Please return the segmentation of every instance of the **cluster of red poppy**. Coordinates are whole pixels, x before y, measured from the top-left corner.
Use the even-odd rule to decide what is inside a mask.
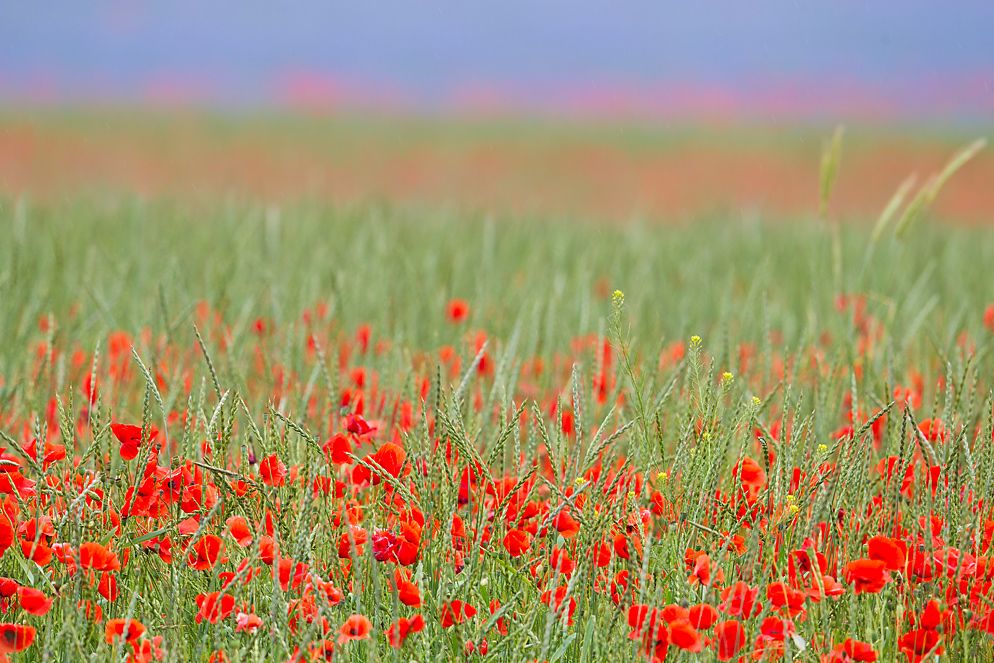
[[[262,319],[251,326],[254,366],[227,392],[213,366],[200,361],[209,343],[219,361],[232,349],[231,331],[205,307],[196,314],[208,340],[180,349],[166,338],[113,336],[106,358],[75,351],[66,361],[86,402],[62,395],[37,417],[24,408],[0,412],[7,447],[0,456],[0,552],[18,578],[0,578],[0,607],[11,623],[0,624],[0,657],[31,647],[39,633],[28,621],[53,610],[81,612],[105,641],[136,663],[160,660],[173,645],[165,614],[147,608],[146,582],[187,601],[192,625],[226,625],[224,643],[229,649],[285,628],[290,661],[321,660],[374,637],[391,647],[430,646],[423,632],[457,634],[464,657],[486,657],[508,637],[529,637],[537,610],[548,619],[543,639],[562,637],[583,617],[611,615],[628,624],[631,646],[646,660],[662,661],[675,650],[710,655],[719,660],[773,660],[809,648],[825,663],[875,660],[884,653],[916,662],[963,644],[963,634],[994,635],[992,539],[994,524],[978,480],[956,458],[985,455],[991,432],[976,421],[912,418],[926,395],[920,373],[887,388],[895,403],[870,407],[854,386],[844,398],[841,426],[820,441],[786,404],[779,410],[760,399],[788,378],[813,385],[833,377],[821,347],[759,363],[751,345],[739,348],[737,366],[751,423],[724,471],[702,482],[697,456],[722,464],[713,441],[735,434],[720,423],[719,404],[733,404],[730,372],[714,385],[711,409],[697,411],[685,386],[686,412],[658,415],[649,434],[679,442],[666,461],[636,461],[634,429],[622,415],[632,398],[610,342],[601,336],[577,338],[569,353],[520,361],[510,405],[495,405],[493,384],[511,369],[485,333],[467,328],[469,304],[453,299],[444,311],[455,343],[430,352],[412,351],[403,381],[379,373],[393,347],[364,324],[352,334],[336,331],[325,308],[304,313],[304,362],[294,370],[269,355],[276,326]],[[893,637],[867,627],[866,616],[841,625],[832,606],[879,594]],[[708,363],[697,339],[663,348],[658,370],[676,375],[688,361]],[[854,308],[862,358],[871,358],[881,327],[863,308],[844,299],[839,310]],[[35,380],[47,380],[57,347],[39,341]],[[438,377],[459,385],[459,399],[439,388]],[[231,659],[223,647],[205,653],[216,663]],[[863,373],[854,366],[845,378],[862,389]],[[595,414],[605,424],[593,434],[589,422]],[[299,380],[301,365],[314,377]]]

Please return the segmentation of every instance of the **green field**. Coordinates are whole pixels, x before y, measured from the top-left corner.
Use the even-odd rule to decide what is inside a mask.
[[[461,207],[378,202],[255,204],[244,199],[80,194],[34,201],[26,196],[0,198],[0,430],[3,434],[0,528],[0,650],[18,660],[449,661],[846,660],[956,660],[990,660],[994,654],[990,556],[994,481],[994,278],[994,227],[950,227],[926,212],[895,237],[897,217],[877,236],[872,221],[843,225],[809,216],[792,222],[732,221],[714,214],[686,224],[597,224],[550,216],[473,213]]]

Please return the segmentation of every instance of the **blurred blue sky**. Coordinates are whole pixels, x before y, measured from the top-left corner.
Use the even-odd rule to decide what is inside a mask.
[[[129,0],[52,0],[44,2],[0,1],[0,99],[190,101],[243,105],[349,99],[434,108],[469,106],[680,105],[679,96],[697,99],[686,104],[758,107],[780,103],[815,112],[849,94],[859,103],[901,111],[994,116],[994,1],[705,0],[608,2],[600,0],[502,0],[498,2],[375,0],[335,4],[313,0],[213,0],[157,2]]]

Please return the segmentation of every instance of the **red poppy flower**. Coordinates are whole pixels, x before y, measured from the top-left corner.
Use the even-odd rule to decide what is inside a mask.
[[[399,600],[405,605],[413,607],[420,606],[422,601],[420,593],[417,587],[410,579],[411,575],[406,569],[396,568],[394,571],[394,579],[398,594]]]
[[[817,603],[821,601],[824,596],[833,597],[842,596],[845,592],[845,588],[831,576],[825,575],[821,575],[821,588],[814,582],[806,589],[806,594],[813,602]]]
[[[951,613],[949,610],[942,610],[938,600],[932,599],[927,602],[925,607],[921,612],[917,620],[917,626],[923,629],[938,630],[939,626],[948,620]],[[945,632],[947,635],[951,635],[950,630],[947,628]]]
[[[632,630],[629,635],[629,639],[642,641],[646,657],[659,660],[665,659],[670,641],[670,633],[658,610],[645,605],[633,605],[628,612],[628,623]]]
[[[723,602],[719,605],[719,609],[732,616],[747,619],[758,614],[763,607],[756,601],[759,593],[759,587],[751,587],[743,581],[738,581],[721,592]]]
[[[138,456],[142,440],[142,426],[113,423],[111,427],[112,432],[120,443],[120,455],[125,460],[132,460]],[[156,428],[150,426],[148,434],[148,441],[155,439],[158,435]]]
[[[724,581],[724,574],[722,570],[717,570],[713,575],[713,581],[712,580],[712,559],[705,553],[698,553],[694,561],[692,573],[687,579],[691,586],[698,585],[706,587],[710,586],[712,582],[719,584]]]
[[[397,561],[396,549],[397,543],[397,538],[395,534],[389,530],[378,529],[373,532],[372,539],[374,559],[380,562]]]
[[[702,652],[703,643],[700,635],[688,619],[679,619],[669,623],[669,637],[670,643],[685,651],[696,652]]]
[[[401,565],[408,566],[412,565],[416,561],[420,546],[421,540],[421,531],[420,526],[416,523],[404,523],[401,527],[401,532],[398,538],[397,553],[397,560]]]
[[[345,532],[340,536],[338,550],[338,555],[340,559],[351,559],[353,544],[357,553],[361,555],[363,551],[362,545],[367,541],[368,534],[364,528],[357,527],[349,525],[350,532]]]
[[[806,598],[805,594],[790,587],[786,583],[780,582],[774,582],[767,585],[767,597],[774,607],[783,609],[784,607],[791,616],[795,616],[804,610],[804,605]]]
[[[254,634],[257,630],[263,626],[263,620],[254,613],[238,613],[236,616],[236,625],[235,632],[244,632],[250,634]]]
[[[770,641],[783,642],[786,637],[796,632],[795,626],[792,621],[779,618],[774,616],[771,616],[764,619],[760,627],[761,639]]]
[[[630,582],[630,573],[626,570],[621,570],[613,577],[610,587],[611,596],[614,603],[619,606],[623,603],[633,603],[636,599],[639,583],[637,576]]]
[[[17,582],[12,579],[4,577],[0,577],[0,597],[7,598],[11,597],[15,595],[19,586]]]
[[[15,624],[0,624],[0,654],[16,653],[22,651],[31,645],[36,637],[36,631],[35,627]]]
[[[220,498],[219,491],[215,485],[209,483],[205,484],[194,484],[184,489],[180,507],[185,513],[194,514],[204,511],[208,511],[214,507]]]
[[[637,604],[630,607],[627,614],[629,627],[633,629],[628,637],[633,640],[640,639],[646,630],[652,628],[655,624],[659,613],[656,609],[644,604]]]
[[[872,663],[877,660],[878,655],[869,644],[848,638],[842,645],[842,650],[849,656],[851,660],[859,662]]]
[[[868,593],[878,593],[890,579],[885,562],[880,560],[858,559],[848,564],[845,569],[847,581],[854,584],[854,590],[855,594]]]
[[[264,563],[270,566],[274,563],[275,555],[275,543],[272,537],[266,536],[261,536],[259,542],[259,548],[260,560]]]
[[[348,455],[353,451],[351,442],[347,436],[341,433],[335,433],[323,446],[324,451],[330,458],[332,462],[337,465],[343,465],[352,462]]]
[[[681,619],[689,619],[689,610],[677,604],[671,604],[666,606],[659,611],[659,616],[668,624]]]
[[[47,516],[43,516],[39,518],[30,518],[19,525],[17,529],[18,534],[26,541],[33,542],[36,540],[47,545],[50,544],[56,533],[54,525],[51,518]]]
[[[294,559],[284,558],[279,561],[278,576],[278,580],[283,591],[287,591],[292,588],[295,589],[303,583],[306,577],[308,566],[305,562],[294,563]]]
[[[718,623],[715,627],[715,646],[719,661],[727,661],[734,657],[737,653],[746,643],[746,633],[741,623],[735,620],[729,620]]]
[[[42,460],[42,467],[43,471],[47,471],[49,465],[62,459],[66,458],[66,449],[64,445],[55,445],[47,441],[44,445],[44,452]],[[37,462],[37,439],[33,437],[28,444],[21,447],[25,454],[29,456]]]
[[[508,633],[508,627],[505,621],[504,617],[498,617],[496,624],[496,629],[499,634],[506,636]],[[500,600],[494,599],[489,603],[489,612],[493,615],[497,613],[501,608]]]
[[[88,600],[80,601],[78,606],[88,619],[94,623],[100,623],[103,619],[102,607],[97,603]]]
[[[229,532],[238,546],[244,548],[250,546],[253,540],[253,537],[245,518],[241,516],[233,516],[227,519],[226,523]]]
[[[553,570],[558,570],[559,573],[565,576],[570,576],[576,568],[576,562],[569,557],[565,551],[554,546],[550,560],[550,565]]]
[[[327,633],[332,629],[326,617],[320,617],[317,603],[313,594],[309,594],[299,599],[290,600],[288,607],[289,618],[288,625],[291,633],[296,634],[299,632],[299,623],[302,618],[308,624],[314,624],[316,621],[320,626],[322,632]]]
[[[503,540],[503,545],[511,557],[519,557],[528,551],[531,544],[531,540],[528,534],[524,531],[516,529],[511,529],[506,535]]]
[[[925,655],[932,653],[937,654],[941,654],[944,649],[939,643],[943,635],[937,631],[930,629],[917,629],[909,632],[900,637],[898,641],[899,648],[907,657],[910,662],[916,662],[922,660]]]
[[[573,625],[573,616],[577,607],[577,602],[575,598],[570,597],[566,610],[563,610],[562,606],[566,598],[568,587],[562,586],[556,589],[554,593],[550,590],[547,590],[541,595],[540,600],[554,610],[562,614],[564,611],[567,615],[567,625]]]
[[[0,510],[0,557],[12,545],[15,539],[15,532],[12,521],[3,510]]]
[[[259,474],[265,484],[272,486],[281,486],[285,484],[285,479],[287,472],[286,466],[282,462],[276,454],[272,454],[262,459],[259,466]]]
[[[887,569],[891,571],[903,571],[906,565],[907,545],[904,541],[892,539],[884,536],[876,536],[868,539],[868,559],[883,561]]]
[[[818,567],[818,571],[822,574],[827,573],[828,567],[827,559],[823,553],[815,551],[811,549],[792,550],[789,563],[794,572],[806,573],[813,572],[812,553]]]
[[[919,429],[922,434],[929,442],[934,443],[940,442],[945,443],[948,438],[948,433],[944,422],[938,418],[922,420],[919,425]]]
[[[104,572],[101,574],[98,586],[98,592],[107,600],[111,602],[116,601],[118,597],[118,589],[114,573]]]
[[[22,475],[20,471],[25,464],[20,458],[0,449],[0,460],[9,461],[0,466],[0,492],[12,495],[16,493],[23,499],[38,494],[34,489],[35,483]],[[9,503],[5,503],[5,509],[9,517],[17,514],[10,511]]]
[[[398,445],[391,442],[387,442],[372,456],[372,460],[393,477],[398,477],[404,464],[406,457],[406,453],[404,449]],[[373,473],[371,477],[371,483],[376,486],[381,480],[379,474]]]
[[[453,519],[451,529],[451,534],[453,538],[467,538],[467,531],[464,523],[458,515],[453,515]]]
[[[203,537],[194,544],[188,557],[188,565],[194,569],[203,571],[212,570],[218,561],[222,547],[222,541],[219,536],[208,534]]]
[[[746,545],[745,538],[739,534],[729,535],[729,532],[723,532],[723,538],[719,545],[723,547],[727,547],[729,551],[733,552],[737,555],[743,555],[746,551]]]
[[[442,603],[440,610],[440,619],[442,628],[447,628],[457,624],[460,624],[477,614],[475,607],[460,600]]]
[[[718,611],[712,606],[708,604],[699,604],[689,608],[689,622],[696,628],[702,630],[708,630],[717,622],[719,615]]]
[[[231,663],[224,649],[214,651],[207,659],[207,663]],[[302,659],[298,648],[295,647],[294,655],[291,659],[292,663],[296,663]]]
[[[990,635],[994,636],[994,611],[987,610],[982,616],[978,615],[970,622],[970,627],[976,629],[983,631]]]
[[[732,471],[732,476],[739,476],[741,472],[740,480],[743,491],[750,497],[754,497],[762,491],[767,482],[767,476],[764,470],[756,461],[749,457],[744,457],[742,460],[734,465]]]
[[[557,532],[561,534],[567,540],[571,539],[579,533],[580,525],[573,517],[570,513],[568,509],[563,509],[556,517],[554,521],[554,526]]]
[[[131,642],[137,640],[146,630],[144,624],[132,618],[127,625],[127,632],[125,632],[125,624],[127,619],[112,619],[107,622],[105,633],[105,638],[107,643],[112,644],[115,638],[119,638]]]
[[[48,612],[53,602],[53,599],[47,598],[42,590],[26,587],[19,587],[17,591],[18,602],[23,609],[33,615],[42,616]]]
[[[103,546],[97,543],[92,542],[82,543],[79,549],[78,561],[81,568],[86,569],[93,569],[99,571],[116,571],[121,569],[121,565],[116,554],[108,550]]]
[[[150,640],[145,638],[139,642],[131,642],[133,653],[129,660],[129,663],[149,663],[163,659],[165,653],[161,646],[162,636],[156,636]]]
[[[361,640],[369,638],[373,626],[367,617],[356,614],[352,614],[339,629],[338,643],[341,644],[355,640]]]
[[[401,648],[406,638],[412,633],[422,632],[424,625],[424,621],[422,615],[418,614],[409,619],[405,618],[401,618],[387,629],[387,636],[390,645],[395,648]]]
[[[53,549],[44,543],[44,539],[38,541],[30,540],[21,540],[21,549],[24,556],[42,566],[49,564],[53,557]]]
[[[171,543],[169,535],[161,538],[155,537],[140,544],[147,549],[154,551],[165,564],[172,564]]]
[[[595,563],[598,568],[603,568],[609,565],[612,558],[612,548],[603,540],[596,548],[596,556]]]
[[[644,604],[639,604],[628,607],[628,625],[633,630],[628,635],[629,639],[634,640],[640,639],[647,631],[655,629],[658,625],[659,619],[659,610]]]
[[[453,298],[448,303],[446,307],[446,317],[451,323],[456,324],[463,322],[469,317],[469,306],[465,299],[457,298]]]
[[[0,493],[11,494],[9,495],[17,494],[23,499],[34,496],[38,493],[35,489],[36,482],[28,479],[15,469],[12,470],[8,467],[0,470]]]
[[[952,578],[958,574],[960,577],[973,575],[977,567],[977,561],[975,557],[968,553],[964,553],[953,547],[941,548],[936,550],[933,558],[937,565],[938,570],[945,570],[947,577]]]
[[[628,540],[624,533],[619,532],[614,534],[612,541],[613,541],[613,549],[615,554],[622,559],[630,559],[630,554],[628,546]]]
[[[359,437],[363,437],[375,431],[359,413],[350,413],[346,415],[344,426],[348,432]]]
[[[199,594],[196,598],[196,604],[198,607],[198,612],[195,619],[198,624],[205,620],[212,624],[216,624],[218,621],[227,617],[233,612],[235,605],[235,601],[234,596],[227,594],[221,595],[221,592],[216,591],[208,594]]]

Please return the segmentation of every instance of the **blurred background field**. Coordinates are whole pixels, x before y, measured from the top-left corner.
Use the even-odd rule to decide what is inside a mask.
[[[989,134],[994,122],[994,49],[988,34],[994,7],[979,2],[814,2],[709,0],[667,7],[639,0],[622,8],[598,0],[518,2],[471,8],[449,0],[332,7],[304,0],[278,6],[227,1],[158,4],[135,0],[104,0],[83,4],[63,1],[6,8],[0,37],[0,191],[42,200],[81,193],[185,196],[201,200],[230,196],[267,203],[311,199],[340,205],[375,200],[503,214],[538,214],[599,221],[692,220],[702,215],[797,220],[813,210],[822,137],[838,124],[848,125],[843,163],[830,207],[833,219],[873,219],[908,173],[928,177],[966,140]],[[937,217],[970,224],[994,219],[994,156],[982,152],[951,181],[934,207]]]
[[[324,115],[295,112],[234,114],[212,111],[41,110],[0,112],[0,187],[10,195],[26,194],[40,201],[73,194],[100,195],[185,196],[199,200],[235,195],[239,199],[283,204],[304,198],[345,205],[376,199],[423,207],[448,206],[471,212],[550,215],[589,221],[689,221],[703,215],[778,220],[808,217],[816,208],[820,153],[826,128],[815,123],[705,125],[685,123],[669,127],[644,121],[413,116],[340,112]],[[938,170],[967,139],[983,133],[978,127],[953,124],[910,126],[858,125],[849,129],[830,210],[833,218],[861,221],[874,220],[899,184],[915,171],[921,179]],[[938,217],[964,224],[994,220],[994,153],[982,152],[948,183],[934,209]]]

